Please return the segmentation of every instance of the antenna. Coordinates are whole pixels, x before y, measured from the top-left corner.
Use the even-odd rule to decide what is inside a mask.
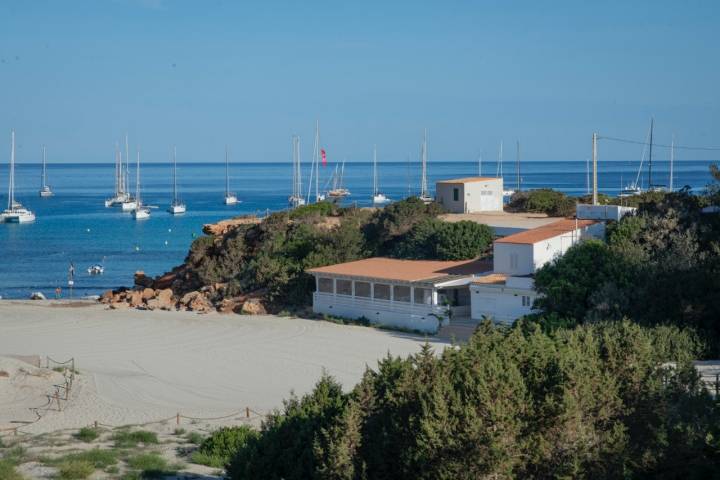
[[[597,133],[593,133],[592,138],[592,148],[593,170],[593,188],[592,205],[598,205],[598,195],[597,172],[597,140],[598,136]]]

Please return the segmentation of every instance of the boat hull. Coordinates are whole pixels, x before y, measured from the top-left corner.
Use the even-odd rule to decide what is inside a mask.
[[[131,202],[122,202],[121,205],[121,210],[125,212],[129,212],[134,211],[137,207],[137,203],[133,201],[129,201]]]
[[[49,189],[44,189],[39,191],[39,196],[45,198],[53,196],[55,194]]]
[[[26,213],[15,213],[3,214],[5,223],[29,223],[34,222],[36,218],[34,214],[30,212]]]
[[[184,214],[186,211],[186,206],[183,204],[178,204],[176,205],[172,205],[166,210],[170,213],[174,215]]]
[[[372,197],[372,200],[374,204],[381,204],[389,202],[391,200],[382,194],[377,194]]]
[[[139,208],[141,209],[136,209],[132,211],[132,215],[134,219],[139,220],[148,219],[150,216],[150,210],[145,208]]]
[[[239,203],[239,201],[236,196],[232,195],[231,195],[224,197],[224,204],[227,205],[234,205],[238,203]]]

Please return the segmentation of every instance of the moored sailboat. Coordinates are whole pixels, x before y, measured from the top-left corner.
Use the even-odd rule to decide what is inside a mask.
[[[239,201],[235,193],[230,193],[229,178],[229,160],[228,149],[226,145],[225,152],[225,174],[226,180],[224,202],[225,205],[234,205],[240,202]]]
[[[373,191],[372,200],[373,204],[381,204],[389,202],[389,198],[379,191],[377,161],[377,150],[374,144],[373,151]]]
[[[327,195],[328,198],[334,201],[338,201],[345,197],[350,195],[350,191],[346,188],[342,186],[344,172],[345,160],[343,160],[342,166],[339,171],[337,163],[333,176],[332,181],[332,189],[328,190]]]
[[[15,200],[15,131],[11,130],[11,151],[9,175],[8,208],[3,211],[0,215],[0,220],[9,223],[28,223],[33,222],[36,218],[34,213],[26,208],[20,203]]]
[[[305,205],[306,202],[302,192],[301,165],[300,160],[300,141],[299,136],[293,135],[292,142],[293,176],[292,180],[293,184],[293,188],[291,196],[288,199],[289,205],[294,208]]]
[[[176,154],[176,146],[173,149],[173,167],[172,171],[173,189],[173,199],[167,211],[173,215],[184,214],[186,211],[186,205],[179,199],[177,191],[177,177]]]
[[[51,189],[47,184],[46,159],[46,148],[44,144],[42,147],[42,163],[41,184],[41,188],[39,192],[40,197],[49,197],[54,195]]]
[[[425,203],[429,203],[433,201],[433,198],[430,196],[428,188],[427,175],[428,148],[427,141],[427,129],[425,129],[424,132],[423,140],[421,144],[421,177],[420,194],[418,198]]]
[[[137,153],[136,172],[136,186],[135,203],[135,207],[132,211],[132,215],[134,219],[138,220],[142,219],[146,219],[150,217],[150,208],[143,205],[141,198],[140,181],[140,153],[139,149]]]

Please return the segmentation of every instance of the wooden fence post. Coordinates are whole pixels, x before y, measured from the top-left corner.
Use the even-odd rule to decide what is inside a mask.
[[[246,418],[249,418],[250,416],[250,411],[249,407],[246,407]]]
[[[176,425],[180,425],[180,413],[178,412],[176,416]]]

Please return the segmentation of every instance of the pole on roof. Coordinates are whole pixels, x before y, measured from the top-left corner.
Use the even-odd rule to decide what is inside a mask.
[[[593,205],[598,205],[598,194],[597,171],[597,133],[593,133],[592,138],[592,152],[593,174],[593,194],[592,201]]]

